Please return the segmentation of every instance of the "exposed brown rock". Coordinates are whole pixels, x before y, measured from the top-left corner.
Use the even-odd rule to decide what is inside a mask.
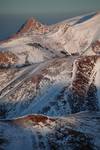
[[[26,33],[30,31],[35,31],[41,33],[49,32],[48,31],[48,30],[47,26],[43,25],[35,19],[34,18],[30,18],[25,24],[17,33],[17,34]]]
[[[31,80],[32,82],[33,83],[38,85],[41,80],[43,77],[41,74],[37,74],[36,76],[33,76]]]
[[[33,18],[31,18],[28,20],[26,22],[18,31],[18,32],[13,35],[2,41],[0,41],[0,44],[11,41],[12,40],[18,38],[23,34],[27,33],[31,31],[33,31],[37,32],[41,34],[48,33],[49,31],[49,26],[41,24],[41,23],[32,17]]]
[[[75,91],[80,95],[84,95],[85,96],[87,92],[89,85],[91,76],[93,72],[92,71],[95,65],[97,57],[95,56],[86,56],[81,58],[80,58],[75,61],[75,64],[74,64],[77,69],[75,70],[77,70],[76,73],[74,80],[73,79],[71,88]]]
[[[1,50],[0,55],[0,65],[8,65],[15,64],[17,61],[17,57],[11,52],[6,51],[8,52],[2,52]]]
[[[95,53],[99,54],[98,53],[100,54],[100,41],[98,40],[92,44],[92,49]]]
[[[35,123],[36,124],[40,123],[40,122],[44,124],[48,124],[49,122],[47,121],[53,122],[57,119],[50,118],[42,115],[29,115],[27,116],[26,117],[13,120],[12,123],[13,123],[24,126],[29,122],[30,122],[34,124]],[[8,121],[9,123],[9,120]]]

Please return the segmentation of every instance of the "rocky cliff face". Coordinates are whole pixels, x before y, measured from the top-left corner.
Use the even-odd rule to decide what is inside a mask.
[[[99,140],[100,136],[100,112],[100,58],[99,54],[100,48],[100,37],[99,33],[100,29],[100,13],[93,13],[92,15],[80,16],[51,26],[43,25],[32,18],[27,21],[16,34],[9,39],[0,43],[0,119],[0,148],[9,150],[16,148],[16,150],[20,150],[24,145],[24,149],[55,149],[60,150],[64,149],[73,150],[77,149],[78,150],[100,150],[100,144]]]

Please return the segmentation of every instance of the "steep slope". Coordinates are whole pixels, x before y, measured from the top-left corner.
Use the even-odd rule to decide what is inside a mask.
[[[4,116],[2,114],[2,117],[9,118],[20,116],[32,113],[36,113],[48,115],[53,116],[65,116],[69,114],[70,113],[74,113],[79,112],[85,110],[99,110],[100,108],[99,102],[100,104],[99,96],[100,90],[99,86],[100,62],[100,57],[95,55],[96,56],[83,56],[79,57],[75,56],[70,56],[67,58],[58,58],[51,60],[38,64],[25,67],[23,67],[23,72],[16,75],[19,77],[13,76],[12,80],[10,80],[10,84],[8,79],[4,78],[5,84],[3,83],[6,86],[4,87],[1,85],[0,105],[1,111]],[[10,71],[9,75],[13,73],[13,68],[8,71]],[[6,72],[2,72],[1,76],[4,76],[2,75]],[[1,81],[2,83],[2,78]]]
[[[17,35],[20,34],[20,35],[24,33],[25,35],[25,33],[28,34],[30,32],[34,32],[32,31],[40,33],[44,33],[48,32],[48,27],[47,26],[42,24],[39,22],[34,18],[29,18],[31,19],[27,20],[25,24],[21,27],[17,33]]]
[[[72,65],[75,58],[71,57],[69,58],[59,58],[47,61],[36,65],[32,65],[27,67],[23,67],[24,71],[24,74],[22,71],[21,76],[19,73],[19,77],[13,77],[9,84],[9,80],[4,79],[5,81],[5,87],[2,87],[2,84],[1,87],[0,104],[2,111],[5,114],[4,117],[10,117],[17,116],[28,113],[28,114],[33,112],[38,113],[40,113],[52,115],[65,115],[69,113],[70,112],[68,103],[67,102],[65,97],[64,99],[64,93],[67,88],[70,84],[71,78]],[[10,73],[12,74],[13,69],[14,68],[10,69]],[[4,73],[5,72],[2,72],[2,77]],[[61,100],[59,102],[59,99],[63,99]]]
[[[49,32],[49,29],[47,25],[44,25],[38,21],[33,17],[32,17],[26,21],[15,34],[11,36],[7,39],[2,41],[0,41],[0,43],[3,43],[11,41],[15,39],[17,39],[26,34],[28,35],[29,33],[34,32],[42,34]]]
[[[97,13],[96,15],[91,18],[87,20],[82,22],[83,23],[77,23],[74,25],[67,27],[66,23],[55,33],[51,35],[51,38],[62,45],[65,50],[70,54],[74,53],[78,53],[80,54],[84,52],[91,44],[91,43],[100,38],[100,21],[99,23],[100,17],[100,13]]]

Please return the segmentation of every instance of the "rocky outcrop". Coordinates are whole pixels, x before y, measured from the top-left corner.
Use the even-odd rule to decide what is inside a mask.
[[[96,75],[98,71],[99,73],[99,68],[96,68],[96,67],[98,63],[99,58],[100,60],[100,57],[96,56],[86,56],[78,58],[74,63],[73,70],[72,82],[69,88],[68,96],[69,102],[71,106],[72,110],[73,113],[81,111],[85,109],[91,110],[97,110],[98,108],[98,104],[99,98],[97,98],[97,92],[98,86],[97,88],[94,82],[95,82]]]

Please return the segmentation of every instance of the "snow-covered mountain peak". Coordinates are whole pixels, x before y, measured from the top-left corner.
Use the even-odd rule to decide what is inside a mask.
[[[33,18],[29,19],[14,36],[0,43],[0,149],[11,150],[13,149],[18,150],[22,150],[22,146],[26,150],[47,150],[51,149],[64,150],[99,150],[100,148],[100,98],[100,13],[92,13],[76,17],[75,17],[53,25],[43,25]]]

